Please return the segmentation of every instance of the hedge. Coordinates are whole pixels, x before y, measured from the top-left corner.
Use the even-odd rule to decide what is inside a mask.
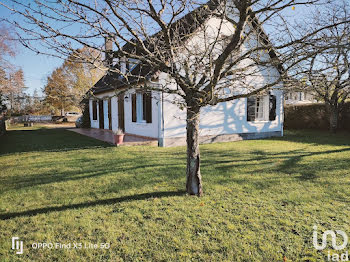
[[[85,128],[90,128],[91,126],[90,118],[89,107],[89,100],[84,100],[81,104],[83,113],[82,118],[82,126],[80,127]]]
[[[330,114],[325,104],[308,104],[306,105],[291,105],[285,106],[284,114],[284,129],[308,129],[329,130],[329,122]],[[341,129],[350,131],[350,103],[346,103],[343,112],[340,114],[339,119],[338,128]]]
[[[6,124],[5,117],[0,115],[0,136],[6,133]]]

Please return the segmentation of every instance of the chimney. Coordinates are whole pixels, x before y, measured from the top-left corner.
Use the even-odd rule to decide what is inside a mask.
[[[106,38],[105,36],[105,59],[104,63],[106,67],[110,67],[113,66],[113,38],[111,36],[107,36]]]

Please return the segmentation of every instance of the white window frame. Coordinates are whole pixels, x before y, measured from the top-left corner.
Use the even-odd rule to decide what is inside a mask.
[[[265,96],[261,96],[259,97],[257,96],[255,100],[255,121],[267,121],[266,116],[266,109],[265,111],[266,105],[265,107],[266,101]]]
[[[269,96],[256,96],[255,99],[255,120],[252,122],[265,122],[269,121]]]

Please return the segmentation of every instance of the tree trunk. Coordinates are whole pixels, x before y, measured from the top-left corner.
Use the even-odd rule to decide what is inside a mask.
[[[200,196],[203,194],[202,187],[202,181],[200,171],[200,160],[199,139],[198,141],[199,133],[200,109],[200,107],[188,107],[187,110],[187,181],[186,185],[187,193],[191,195],[195,195]]]
[[[330,130],[332,133],[336,133],[338,126],[338,109],[333,106],[331,106],[330,111]]]

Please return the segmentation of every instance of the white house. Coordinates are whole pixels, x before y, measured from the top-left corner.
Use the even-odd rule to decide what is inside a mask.
[[[116,91],[123,83],[118,75],[109,72],[92,89],[93,95],[89,101],[89,109],[92,128],[97,128],[114,130],[121,129],[127,134],[158,139],[159,145],[164,147],[182,145],[186,145],[186,111],[179,108],[173,101],[178,99],[177,95],[164,93],[159,91],[138,92],[136,86],[134,90],[129,90],[122,94],[116,95]],[[261,95],[249,97],[202,108],[200,123],[200,143],[207,143],[225,141],[233,141],[245,139],[256,139],[283,135],[283,99],[282,82]],[[257,88],[262,85],[271,81],[275,81],[280,75],[280,69],[272,66],[267,69],[261,70],[260,75],[246,80],[252,82]],[[164,73],[159,73],[148,81],[147,86],[166,86],[171,89],[176,87],[175,81],[169,81],[169,76]],[[217,18],[210,18],[205,21],[213,29],[218,22]],[[132,70],[138,66],[137,62],[129,61],[129,68],[133,66]],[[265,54],[266,59],[271,59],[272,55],[276,56],[273,51]],[[192,38],[187,44],[195,43],[197,35],[193,34]],[[127,68],[124,60],[119,66],[123,68]],[[142,74],[148,74],[147,70],[143,69]],[[230,34],[232,27],[224,33]]]

